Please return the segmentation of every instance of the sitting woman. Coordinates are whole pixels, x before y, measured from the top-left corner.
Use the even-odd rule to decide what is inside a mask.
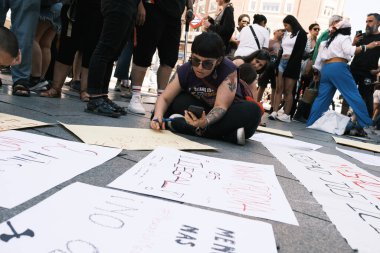
[[[192,46],[192,51],[191,60],[179,68],[173,80],[169,83],[164,92],[157,100],[155,111],[151,123],[151,128],[156,130],[165,129],[165,122],[168,122],[168,127],[173,131],[186,134],[202,136],[207,138],[220,139],[241,145],[245,145],[245,140],[253,135],[260,121],[261,113],[259,106],[257,104],[247,101],[243,98],[244,94],[238,81],[237,72],[237,67],[228,59],[224,57],[223,42],[221,38],[215,33],[202,33],[194,39]],[[203,107],[204,110],[199,117],[188,110],[189,106],[194,106]]]

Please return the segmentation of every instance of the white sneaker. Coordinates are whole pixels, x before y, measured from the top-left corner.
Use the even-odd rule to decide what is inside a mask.
[[[133,113],[140,114],[144,114],[145,116],[145,109],[142,104],[141,99],[141,95],[133,95],[130,102],[127,110]]]
[[[237,144],[240,145],[245,145],[245,132],[244,128],[240,128],[238,129],[237,130]]]
[[[171,119],[180,118],[184,118],[184,116],[180,114],[173,114],[168,118]],[[171,123],[173,122],[169,121],[168,120],[167,125],[168,127],[171,131],[176,132],[176,130],[174,128]]]
[[[284,114],[277,116],[277,119],[281,121],[289,123],[291,122],[290,115]]]
[[[272,120],[276,120],[277,116],[278,116],[277,112],[273,111],[268,117],[268,119]]]

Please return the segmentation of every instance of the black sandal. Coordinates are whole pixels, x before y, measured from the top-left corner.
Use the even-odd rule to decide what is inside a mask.
[[[13,84],[12,91],[12,95],[26,97],[30,97],[30,91],[28,85],[28,83],[20,80]]]

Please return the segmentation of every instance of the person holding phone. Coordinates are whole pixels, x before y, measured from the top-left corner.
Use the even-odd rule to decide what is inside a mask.
[[[234,63],[225,57],[225,53],[223,49],[223,41],[217,33],[210,32],[199,34],[195,39],[191,47],[192,52],[190,61],[179,67],[173,79],[168,85],[162,95],[158,98],[150,125],[152,129],[159,130],[168,128],[173,131],[185,134],[201,136],[208,138],[219,139],[237,144],[244,145],[246,139],[252,136],[257,128],[261,118],[261,111],[258,105],[245,100],[238,79],[237,68]],[[194,115],[201,110],[201,115]]]

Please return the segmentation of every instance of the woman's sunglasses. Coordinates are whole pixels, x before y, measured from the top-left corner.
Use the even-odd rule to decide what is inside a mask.
[[[320,31],[320,28],[313,28],[314,31]]]
[[[196,57],[192,56],[191,56],[190,60],[191,64],[193,67],[197,67],[201,64],[202,64],[202,68],[206,70],[211,70],[214,66],[214,65],[217,60],[205,60],[203,61]]]

